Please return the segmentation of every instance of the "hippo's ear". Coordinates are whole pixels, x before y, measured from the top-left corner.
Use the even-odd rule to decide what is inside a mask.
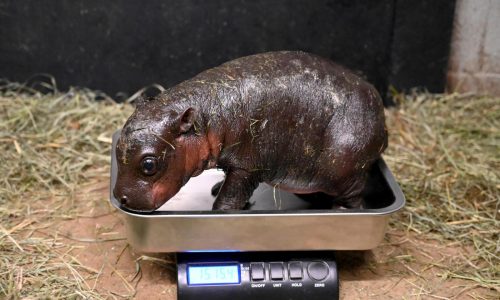
[[[193,126],[193,125],[195,121],[195,112],[194,108],[190,107],[191,108],[186,109],[183,113],[179,115],[178,121],[179,131],[181,134],[189,132]]]
[[[145,106],[147,101],[147,100],[143,95],[139,95],[135,100],[136,106],[137,108],[141,108]]]

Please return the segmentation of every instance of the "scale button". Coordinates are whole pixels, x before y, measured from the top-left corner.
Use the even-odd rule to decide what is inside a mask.
[[[289,268],[289,278],[292,279],[296,280],[298,279],[302,279],[303,275],[302,271],[302,263],[300,262],[290,262],[288,266]]]
[[[325,262],[319,261],[315,261],[317,262],[313,262],[309,263],[308,268],[308,273],[311,278],[318,281],[324,280],[328,275],[329,273],[329,267]]]
[[[283,280],[284,278],[284,270],[283,263],[279,262],[272,262],[274,263],[270,263],[270,276],[272,280]]]
[[[264,280],[265,275],[264,274],[264,264],[262,263],[251,263],[250,266],[251,279],[254,281],[259,281]]]

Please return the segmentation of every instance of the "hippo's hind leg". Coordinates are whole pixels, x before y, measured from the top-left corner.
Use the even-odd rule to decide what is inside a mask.
[[[213,205],[213,210],[239,210],[244,209],[253,192],[257,188],[259,181],[250,173],[243,170],[231,170],[226,173],[226,177],[219,191],[216,199]]]
[[[362,171],[362,173],[345,178],[337,179],[332,182],[332,190],[325,193],[334,196],[333,208],[359,209],[364,207],[364,204],[362,195],[366,182],[366,173]]]
[[[367,177],[367,169],[370,165],[369,160],[350,149],[344,149],[334,148],[333,152],[325,153],[320,164],[320,175],[324,178],[325,183],[321,191],[326,194],[331,195],[334,199],[333,208],[363,208],[363,198],[362,194],[366,185]]]

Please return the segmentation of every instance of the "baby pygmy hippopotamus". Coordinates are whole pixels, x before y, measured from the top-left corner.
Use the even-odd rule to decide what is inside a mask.
[[[199,175],[204,170],[217,167],[225,171],[225,179],[212,206],[216,210],[242,210],[260,182],[265,182],[275,187],[298,194],[322,192],[332,196],[345,208],[361,207],[361,195],[369,168],[387,146],[387,132],[385,128],[383,102],[374,87],[346,69],[326,59],[303,52],[271,52],[239,58],[206,71],[163,92],[149,101],[141,101],[123,128],[116,150],[118,165],[118,174],[114,194],[128,210],[151,211],[157,209],[176,193],[191,177]]]

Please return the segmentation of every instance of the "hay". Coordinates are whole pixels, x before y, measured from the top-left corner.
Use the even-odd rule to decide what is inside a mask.
[[[398,95],[399,107],[391,109],[388,114],[387,126],[390,132],[390,145],[385,154],[385,158],[407,197],[407,204],[403,213],[392,219],[391,225],[424,238],[453,246],[458,246],[471,250],[456,258],[456,264],[442,268],[442,278],[459,278],[472,281],[483,287],[500,290],[500,209],[500,99],[486,96],[413,94],[415,95]]]
[[[22,85],[7,82],[0,90],[0,189],[0,295],[7,298],[33,297],[40,298],[101,298],[86,282],[99,275],[97,271],[88,269],[69,254],[69,246],[62,243],[62,237],[41,237],[40,230],[58,220],[77,217],[79,207],[74,203],[77,184],[90,181],[108,172],[111,133],[121,126],[133,109],[128,105],[119,105],[102,95],[86,89],[72,89],[68,92],[44,95]],[[97,96],[103,100],[96,103]]]
[[[39,232],[59,220],[77,218],[80,206],[75,201],[75,192],[80,184],[100,180],[109,173],[110,136],[115,129],[121,127],[132,111],[131,105],[114,103],[104,95],[86,89],[72,89],[68,92],[44,95],[26,86],[12,83],[5,83],[0,88],[0,208],[0,297],[13,298],[105,298],[91,284],[101,273],[84,265],[71,255],[71,244],[59,236],[43,236]],[[460,245],[469,252],[453,260],[453,265],[436,264],[435,268],[442,268],[441,278],[459,278],[469,280],[471,284],[498,291],[500,284],[499,234],[500,146],[500,99],[476,96],[415,94],[411,95],[397,95],[400,107],[387,110],[390,143],[385,158],[402,187],[408,200],[406,209],[391,220],[391,226],[404,232],[452,246]]]

